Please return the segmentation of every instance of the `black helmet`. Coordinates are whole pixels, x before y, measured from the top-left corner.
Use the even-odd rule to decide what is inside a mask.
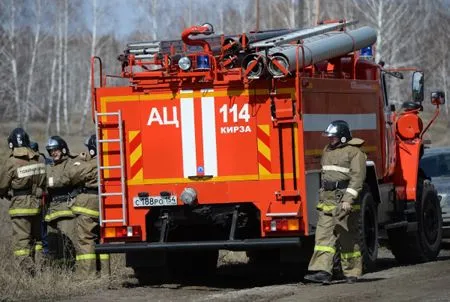
[[[19,147],[29,147],[30,145],[30,140],[28,135],[23,128],[15,128],[11,133],[8,138],[8,145],[10,149],[16,148]]]
[[[93,157],[95,157],[97,154],[96,137],[96,135],[94,134],[85,139],[85,145],[88,149],[89,150],[89,154]]]
[[[50,155],[52,150],[57,150],[55,149],[61,150],[62,154],[64,155],[68,155],[69,153],[69,149],[67,144],[64,139],[63,139],[59,136],[51,136],[48,141],[46,147],[46,149]]]
[[[38,152],[39,152],[39,147],[38,143],[33,141],[34,142],[30,142],[30,147],[33,151]]]
[[[339,138],[341,143],[345,143],[352,139],[352,138],[348,123],[342,120],[336,120],[332,122],[331,122],[325,130],[324,129],[323,135],[328,137],[332,137],[334,136]]]

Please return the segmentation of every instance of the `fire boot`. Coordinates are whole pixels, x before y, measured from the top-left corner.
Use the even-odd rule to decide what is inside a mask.
[[[332,277],[330,273],[323,271],[319,271],[313,274],[309,274],[304,276],[304,279],[310,282],[326,284],[330,284],[331,283],[331,279]]]
[[[357,282],[358,278],[354,276],[347,276],[349,277],[345,277],[346,282],[350,284]]]

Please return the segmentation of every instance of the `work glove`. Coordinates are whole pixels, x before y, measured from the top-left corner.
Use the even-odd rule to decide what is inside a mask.
[[[351,204],[349,202],[345,201],[343,201],[341,206],[342,210],[347,211],[345,212],[350,212],[352,208]]]

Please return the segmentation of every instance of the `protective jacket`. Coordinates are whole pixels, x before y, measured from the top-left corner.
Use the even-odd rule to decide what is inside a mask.
[[[47,166],[47,186],[49,201],[47,209],[47,213],[45,216],[45,221],[49,222],[64,217],[73,219],[74,215],[70,208],[72,197],[73,187],[67,172],[72,167],[73,163],[71,162],[74,160],[64,155],[61,160],[57,162]]]
[[[333,212],[336,207],[336,202],[349,202],[354,209],[358,209],[359,205],[355,204],[362,189],[366,174],[366,154],[359,149],[363,145],[364,141],[358,138],[354,138],[343,146],[335,148],[325,147],[321,160],[322,170],[322,188],[320,192],[320,197],[318,209],[327,212]],[[336,190],[341,192],[339,200],[336,200]]]
[[[11,203],[9,211],[10,216],[28,216],[39,215],[41,208],[41,202],[46,182],[46,175],[45,164],[37,153],[27,147],[14,148],[6,162],[0,169],[0,196],[4,196],[8,193],[11,199]]]
[[[82,153],[78,158],[79,164],[76,171],[75,169],[71,170],[75,173],[71,177],[71,181],[72,185],[78,188],[79,193],[75,199],[71,209],[75,214],[87,215],[98,219],[99,214],[98,195],[97,163],[96,159],[91,157],[87,154]]]

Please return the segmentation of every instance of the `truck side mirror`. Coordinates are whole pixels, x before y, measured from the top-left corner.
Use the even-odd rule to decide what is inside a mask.
[[[434,105],[440,105],[445,104],[445,93],[442,91],[436,91],[431,93],[431,103]]]
[[[423,102],[424,98],[424,73],[419,71],[415,71],[413,74],[412,79],[412,98],[414,102]]]

